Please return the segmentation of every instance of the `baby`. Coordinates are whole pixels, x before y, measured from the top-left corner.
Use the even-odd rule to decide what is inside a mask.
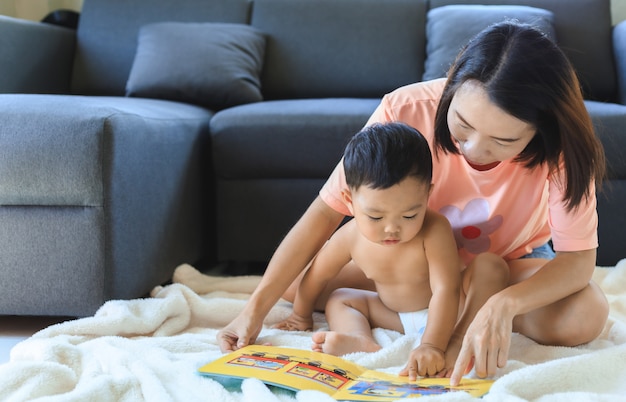
[[[433,376],[445,368],[444,354],[456,321],[458,312],[461,264],[451,227],[446,218],[427,207],[432,185],[432,156],[426,139],[415,129],[402,123],[388,123],[368,126],[354,136],[347,146],[343,158],[347,187],[342,192],[342,198],[354,218],[338,229],[310,264],[298,288],[291,316],[275,327],[291,330],[307,330],[312,328],[312,315],[315,302],[329,280],[337,275],[346,264],[354,264],[374,283],[376,291],[343,288],[333,291],[326,305],[325,312],[330,330],[313,333],[313,350],[338,355],[361,351],[372,352],[380,349],[372,334],[372,328],[380,327],[421,336],[420,345],[411,352],[407,365],[400,373],[413,380],[418,376]]]

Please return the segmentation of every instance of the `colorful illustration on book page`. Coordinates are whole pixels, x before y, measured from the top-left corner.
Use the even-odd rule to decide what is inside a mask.
[[[450,387],[448,378],[420,378],[416,381],[409,382],[402,377],[376,372],[373,376],[371,370],[362,375],[348,386],[343,389],[338,391],[333,397],[338,400],[362,401],[377,400],[391,400],[403,398],[417,398],[430,395],[438,395],[453,392],[464,391],[475,397],[479,397],[487,393],[493,382],[489,380],[470,379],[464,378],[459,385],[455,387]]]
[[[346,371],[340,368],[326,365],[319,361],[311,360],[290,355],[276,354],[273,355],[265,352],[255,352],[248,355],[244,355],[228,363],[229,364],[238,364],[238,360],[245,359],[247,365],[254,364],[255,367],[275,370],[284,369],[284,373],[295,377],[299,377],[314,381],[323,385],[334,389],[338,389],[344,385],[351,379]]]
[[[242,349],[200,369],[206,373],[207,367],[213,367],[213,373],[241,377],[254,377],[275,385],[284,386],[293,390],[306,389],[317,389],[330,395],[357,377],[359,368],[350,364],[342,364],[341,367],[328,360],[328,356],[319,354],[317,359],[315,354],[311,352],[268,347],[255,346]],[[335,363],[344,363],[339,360]]]

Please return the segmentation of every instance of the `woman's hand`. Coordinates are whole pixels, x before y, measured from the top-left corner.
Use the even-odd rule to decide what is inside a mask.
[[[452,373],[450,382],[453,387],[458,385],[463,375],[468,373],[474,366],[476,375],[481,378],[495,375],[497,369],[506,366],[511,338],[513,316],[507,310],[504,304],[496,301],[492,297],[478,312],[470,325],[464,337],[461,349]]]
[[[409,376],[410,381],[416,380],[418,375],[423,377],[430,376],[434,376],[445,367],[445,360],[444,353],[441,349],[429,344],[422,344],[411,352],[407,365],[399,372],[399,376]]]
[[[303,317],[297,314],[292,313],[288,318],[274,325],[273,328],[290,331],[309,331],[313,329],[313,319],[311,316],[307,317]]]
[[[218,344],[222,353],[231,352],[246,346],[250,344],[254,344],[262,328],[262,321],[258,323],[254,316],[249,316],[243,312],[232,321],[228,325],[218,332],[217,337]]]

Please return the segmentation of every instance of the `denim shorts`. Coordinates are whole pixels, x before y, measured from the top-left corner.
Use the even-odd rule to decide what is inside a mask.
[[[532,252],[528,254],[521,257],[522,258],[540,258],[549,260],[553,259],[556,255],[549,243],[543,245],[536,248],[532,250]]]

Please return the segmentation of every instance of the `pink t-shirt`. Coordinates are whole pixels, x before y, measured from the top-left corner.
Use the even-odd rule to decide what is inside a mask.
[[[531,252],[533,248],[543,245],[551,238],[556,251],[575,251],[593,249],[598,246],[596,201],[594,183],[590,184],[592,197],[582,202],[579,207],[568,213],[562,200],[563,194],[558,174],[550,174],[546,164],[531,170],[518,163],[506,160],[487,172],[473,169],[462,156],[440,152],[433,155],[433,191],[429,201],[429,206],[447,217],[453,228],[460,256],[467,265],[477,254],[488,251],[509,259],[515,259]],[[444,79],[407,85],[385,96],[367,123],[401,121],[418,129],[427,139],[433,148],[435,114],[445,83]],[[345,215],[351,214],[341,198],[341,190],[347,187],[341,161],[319,193],[321,198],[332,208]]]

